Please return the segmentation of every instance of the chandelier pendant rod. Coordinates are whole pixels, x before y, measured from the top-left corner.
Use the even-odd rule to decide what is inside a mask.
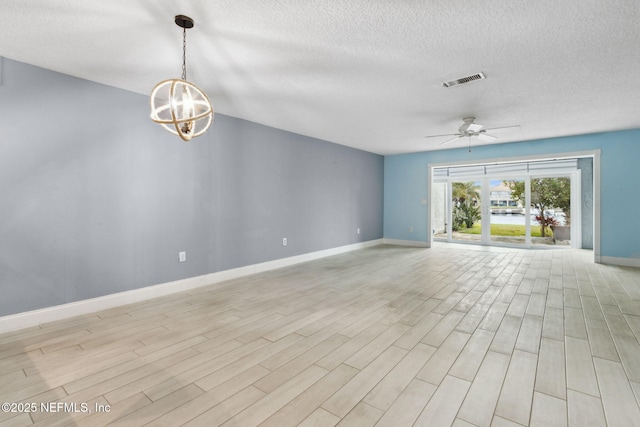
[[[187,81],[187,77],[186,56],[186,27],[183,27],[183,55],[182,60],[183,58],[182,67],[182,80]]]

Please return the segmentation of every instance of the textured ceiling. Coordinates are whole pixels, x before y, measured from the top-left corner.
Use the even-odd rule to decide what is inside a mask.
[[[464,139],[441,147],[446,138],[424,139],[424,135],[456,133],[464,117],[473,116],[487,128],[521,124],[521,130],[500,132],[497,143],[640,127],[640,16],[640,0],[533,0],[525,2],[509,0],[468,1],[464,0],[328,0],[315,2],[295,0],[190,0],[114,0],[99,2],[80,0],[3,0],[0,4],[0,56],[147,95],[158,81],[181,76],[182,30],[172,22],[175,15],[184,14],[194,18],[196,26],[187,32],[188,78],[202,88],[212,100],[216,112],[377,153],[392,154],[467,146]],[[446,89],[442,82],[483,71],[488,79]]]

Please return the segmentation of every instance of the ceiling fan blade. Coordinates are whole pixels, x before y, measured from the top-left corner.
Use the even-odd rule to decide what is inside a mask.
[[[434,135],[425,136],[424,138],[433,138],[437,137],[454,136],[460,136],[460,134],[458,133],[454,134],[450,134]]]
[[[497,137],[492,135],[487,134],[483,132],[476,135],[474,137],[484,142],[489,142],[493,141],[498,138]]]
[[[444,145],[452,142],[459,139],[463,138],[465,136],[457,134],[457,136],[453,138],[443,142],[439,145]]]
[[[492,128],[484,129],[486,131],[499,131],[509,129],[518,130],[522,127],[519,125],[512,125],[514,126],[509,126]]]

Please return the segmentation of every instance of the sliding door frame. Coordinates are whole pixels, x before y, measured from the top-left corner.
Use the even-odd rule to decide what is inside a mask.
[[[600,150],[599,150],[546,154],[507,158],[490,159],[428,164],[427,179],[427,191],[429,203],[429,209],[427,209],[427,230],[432,230],[432,208],[433,197],[432,193],[433,169],[447,167],[509,163],[545,161],[568,159],[593,158],[593,250],[595,263],[601,261],[600,247]],[[572,200],[577,200],[581,193],[580,182],[581,172],[578,170],[569,174],[565,173],[549,174],[531,174],[526,177],[527,181],[534,177],[558,177],[572,175],[572,191],[571,196]],[[572,203],[572,236],[572,247],[581,247],[580,211],[581,207]],[[432,247],[434,240],[433,232],[428,232],[427,237],[427,247]],[[447,235],[451,237],[451,221],[447,220]],[[450,185],[446,185],[447,191],[446,198],[450,198]],[[525,194],[526,200],[530,200],[531,194]],[[451,219],[451,212],[447,211],[447,217]],[[525,205],[526,213],[530,211],[529,207]],[[508,174],[503,174],[503,178],[509,178]],[[530,190],[530,183],[524,187]],[[530,235],[530,227],[526,235]],[[524,178],[520,173],[519,178]],[[483,177],[475,181],[484,179]]]

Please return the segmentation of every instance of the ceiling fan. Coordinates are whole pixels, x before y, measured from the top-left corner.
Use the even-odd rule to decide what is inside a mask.
[[[470,138],[476,138],[484,142],[491,142],[499,137],[485,133],[488,131],[499,131],[507,129],[519,129],[520,125],[509,126],[484,129],[483,125],[475,123],[476,117],[468,117],[463,119],[464,123],[459,127],[458,132],[454,134],[432,135],[427,136],[424,138],[432,138],[450,136],[454,137],[441,143],[440,145],[444,145],[465,137]]]

